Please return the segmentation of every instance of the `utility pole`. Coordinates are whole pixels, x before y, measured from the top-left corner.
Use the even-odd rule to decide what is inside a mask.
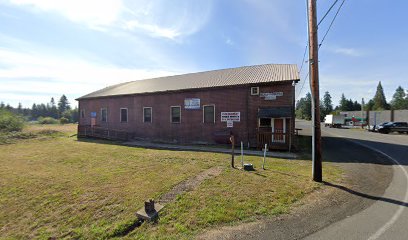
[[[308,13],[309,46],[309,73],[312,98],[312,122],[313,126],[312,135],[312,166],[313,180],[317,182],[322,182],[322,155],[321,144],[320,111],[319,88],[318,51],[319,46],[318,45],[317,22],[316,4],[316,0],[308,0]]]

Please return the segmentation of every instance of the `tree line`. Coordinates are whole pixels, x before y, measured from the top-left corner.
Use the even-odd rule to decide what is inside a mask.
[[[372,100],[371,98],[366,104],[363,101],[361,105],[358,101],[353,101],[351,98],[347,99],[343,93],[340,100],[338,105],[335,107],[333,106],[332,99],[329,92],[327,90],[324,94],[323,99],[320,100],[320,105],[321,119],[322,121],[327,114],[339,113],[341,111],[358,111],[363,110],[367,111],[378,110],[399,110],[408,109],[408,95],[405,90],[405,89],[400,86],[396,89],[392,99],[389,104],[386,100],[383,88],[380,81],[377,86],[377,90]],[[311,94],[307,93],[305,97],[303,97],[297,101],[296,106],[296,117],[302,119],[310,120],[312,116],[311,112],[312,100]]]
[[[45,103],[38,104],[34,103],[31,108],[24,108],[20,102],[17,108],[12,107],[8,103],[7,105],[2,102],[0,104],[0,109],[4,109],[15,114],[23,116],[26,120],[33,121],[45,121],[56,122],[58,118],[61,123],[78,122],[79,116],[77,107],[71,108],[70,104],[67,97],[63,94],[56,103],[54,98],[52,97],[49,103],[43,104]]]

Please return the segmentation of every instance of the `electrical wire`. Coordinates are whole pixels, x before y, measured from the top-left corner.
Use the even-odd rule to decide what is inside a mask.
[[[302,70],[305,62],[305,59],[308,47],[308,44],[306,44],[303,56],[302,62],[299,72],[300,74]]]
[[[343,0],[332,20],[320,43],[318,46],[319,50],[323,43],[332,27],[334,22],[336,19],[341,9],[345,2],[345,0]],[[337,4],[338,0],[335,0],[335,1],[328,10],[319,22],[317,26],[319,26],[327,16],[335,5]],[[301,87],[297,95],[299,96],[295,99],[298,100],[306,82],[309,75],[309,71],[308,71],[305,77]],[[300,73],[302,69],[304,64],[304,60],[306,55],[307,50],[307,46],[306,46],[303,58],[301,67],[299,73]],[[308,8],[308,4],[307,0],[306,0],[307,10]],[[309,14],[307,11],[307,15],[309,19]],[[309,84],[310,86],[310,81]]]
[[[340,11],[342,7],[345,2],[345,0],[343,0],[337,11],[330,24],[329,27],[323,37],[318,47],[320,49],[321,46],[325,39],[327,35],[331,29],[332,26]]]
[[[335,0],[335,1],[328,10],[322,18],[317,25],[318,26],[319,26],[330,12],[335,5],[337,4],[338,0]]]
[[[307,51],[309,44],[309,39],[308,39],[306,44],[305,49],[303,56],[303,58],[301,66],[299,73],[300,74],[303,68],[305,61],[305,59]],[[305,83],[309,74],[309,71],[308,71],[300,89],[297,95],[296,101],[299,98],[302,91]],[[309,13],[308,8],[309,10],[309,5],[308,0],[305,0],[306,4],[306,14],[307,20],[308,22],[309,17]],[[307,32],[309,32],[309,27],[307,24]]]
[[[295,99],[298,100],[300,96],[300,94],[302,91],[306,81],[307,81],[309,74],[309,70],[304,78],[304,80],[300,89],[299,93],[297,95],[299,96]]]

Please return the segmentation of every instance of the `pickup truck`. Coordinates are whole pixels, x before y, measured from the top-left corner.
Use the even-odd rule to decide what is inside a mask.
[[[408,123],[406,122],[390,122],[388,123],[383,125],[378,128],[378,132],[381,133],[387,134],[393,132],[403,133],[407,133],[408,135]]]

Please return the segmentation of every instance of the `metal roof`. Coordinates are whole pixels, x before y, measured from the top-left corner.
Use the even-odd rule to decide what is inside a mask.
[[[202,72],[171,76],[142,80],[138,80],[114,85],[88,94],[77,99],[78,100],[90,98],[95,98],[122,95],[126,95],[147,93],[171,91],[190,89],[208,88],[239,85],[288,81],[298,81],[299,77],[297,65],[293,64],[266,64],[262,65],[258,65]]]

